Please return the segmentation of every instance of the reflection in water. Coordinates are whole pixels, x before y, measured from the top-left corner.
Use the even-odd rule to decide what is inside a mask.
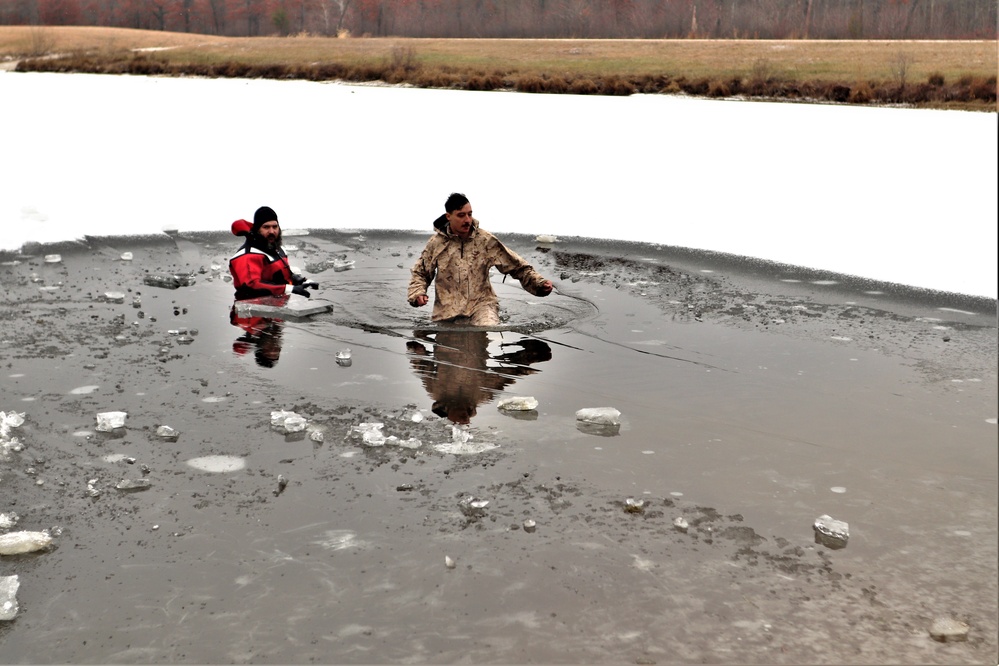
[[[530,364],[550,360],[553,354],[548,344],[540,340],[524,337],[514,342],[499,343],[501,354],[489,355],[489,332],[478,330],[440,330],[436,332],[417,331],[413,334],[418,339],[407,342],[411,363],[433,401],[432,412],[457,424],[467,424],[476,413],[477,406],[493,399],[498,392],[514,382],[517,377],[539,372]],[[430,351],[424,342],[434,345]]]
[[[238,317],[235,305],[230,309],[230,323],[242,329],[244,333],[233,342],[233,350],[236,354],[245,355],[252,349],[256,363],[261,367],[270,368],[277,364],[281,352],[283,329],[283,320],[255,316],[247,317]]]

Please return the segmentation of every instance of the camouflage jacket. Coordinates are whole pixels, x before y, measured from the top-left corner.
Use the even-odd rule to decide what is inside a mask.
[[[435,294],[432,316],[433,321],[449,320],[461,316],[470,317],[481,308],[488,307],[498,310],[498,300],[489,279],[490,268],[495,267],[504,275],[510,275],[519,281],[524,289],[533,295],[542,295],[540,290],[545,278],[516,253],[509,249],[492,234],[479,228],[478,221],[474,221],[472,230],[467,240],[451,234],[447,228],[437,228],[425,247],[419,259],[412,268],[407,300],[412,304],[421,295],[425,295],[430,284],[436,279]]]

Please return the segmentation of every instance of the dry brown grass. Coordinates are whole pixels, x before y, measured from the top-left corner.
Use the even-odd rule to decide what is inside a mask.
[[[109,28],[0,26],[0,59],[31,56],[32,43],[38,44],[38,30],[43,30],[51,54],[90,54],[89,63],[112,59],[118,63],[104,71],[128,72],[134,49],[164,48],[148,52],[139,69],[221,76],[260,76],[269,72],[280,78],[322,78],[319,69],[349,80],[363,80],[366,75],[396,82],[481,89],[510,88],[543,92],[584,92],[592,94],[627,94],[631,90],[660,92],[678,88],[692,94],[726,95],[726,91],[770,95],[783,89],[796,91],[791,98],[808,98],[810,92],[836,91],[832,96],[857,102],[869,95],[843,92],[860,87],[875,91],[898,82],[898,62],[906,62],[905,80],[915,85],[941,80],[975,90],[979,100],[959,100],[956,92],[944,96],[994,112],[997,41],[786,41],[750,40],[520,40],[296,37],[234,38]],[[905,100],[925,106],[948,106],[940,101]],[[892,101],[874,93],[871,102]]]

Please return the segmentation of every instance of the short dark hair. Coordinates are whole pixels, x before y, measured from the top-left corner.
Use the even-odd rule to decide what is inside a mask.
[[[450,213],[463,207],[470,202],[468,199],[463,193],[451,193],[445,203],[445,212]]]

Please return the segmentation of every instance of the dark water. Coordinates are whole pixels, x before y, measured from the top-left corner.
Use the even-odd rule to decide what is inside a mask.
[[[234,327],[224,259],[236,248],[229,238],[103,239],[49,249],[0,267],[5,300],[1,410],[27,413],[19,435],[26,448],[0,459],[0,512],[16,510],[20,529],[62,528],[50,552],[0,558],[0,575],[19,575],[21,613],[0,628],[2,663],[465,663],[979,663],[996,657],[996,303],[682,250],[573,240],[545,247],[514,237],[509,243],[558,284],[558,293],[541,300],[497,279],[505,326],[489,332],[438,328],[405,302],[405,283],[425,236],[321,233],[286,239],[293,262],[318,279],[333,311],[312,317]],[[812,524],[823,513],[850,523],[849,546],[835,551],[815,543]],[[969,641],[947,645],[930,640],[926,629],[939,614],[969,623]],[[595,429],[575,420],[578,409],[609,406],[621,411],[620,427]],[[192,272],[195,284],[170,291],[142,284],[146,272]],[[238,471],[210,474],[187,463],[203,456],[232,456],[246,464]],[[355,427],[380,422],[383,435],[421,446],[365,446]],[[310,421],[304,432],[288,433],[269,425],[275,410],[295,411]],[[127,410],[127,427],[109,434],[94,431],[96,412]],[[128,495],[113,489],[118,479],[139,477],[146,464],[152,488]],[[500,399],[534,397],[538,408],[520,413],[496,409]],[[461,511],[470,496],[489,501],[480,516]],[[154,435],[162,423],[182,431],[175,442]],[[108,290],[125,291],[124,304],[104,302]],[[40,256],[57,250],[63,262],[46,265]],[[355,261],[350,271],[329,269],[336,260]],[[336,352],[350,348],[350,364],[337,363]],[[640,512],[627,511],[627,499],[645,502]],[[103,493],[86,495],[92,478]]]

